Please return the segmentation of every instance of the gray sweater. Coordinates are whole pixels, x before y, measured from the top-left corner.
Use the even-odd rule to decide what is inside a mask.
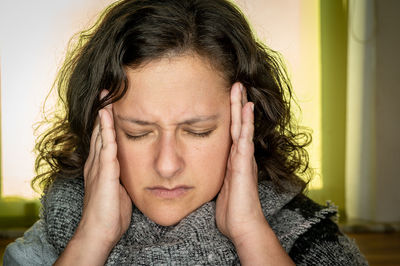
[[[154,223],[134,207],[130,227],[111,252],[106,263],[108,265],[240,265],[234,245],[224,236],[218,230],[215,223],[215,202],[211,201],[202,206],[185,218],[176,226],[164,227]],[[341,233],[331,218],[336,215],[336,208],[329,206],[321,206],[315,203],[294,188],[289,192],[279,193],[270,182],[265,181],[259,184],[259,193],[264,215],[284,248],[297,265],[367,265],[366,261],[353,241]],[[42,200],[43,208],[40,220],[20,238],[6,248],[3,261],[4,265],[51,265],[62,252],[73,235],[75,229],[80,221],[84,191],[82,179],[58,179],[52,186]]]

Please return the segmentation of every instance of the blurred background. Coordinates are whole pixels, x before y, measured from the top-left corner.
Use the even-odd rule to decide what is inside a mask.
[[[257,37],[273,49],[281,53],[285,61],[301,111],[296,111],[299,123],[313,129],[313,142],[309,149],[312,167],[316,170],[307,195],[323,205],[328,201],[338,206],[340,215],[339,219],[342,229],[356,239],[372,265],[400,265],[400,175],[398,169],[400,162],[400,103],[400,72],[399,68],[400,56],[399,12],[400,0],[234,0],[246,15]],[[34,175],[34,141],[33,126],[42,119],[43,105],[67,50],[67,44],[73,35],[93,24],[102,10],[114,0],[48,0],[28,1],[0,0],[0,7],[0,158],[0,247],[17,237],[38,218],[40,194],[34,192],[30,186],[30,181]]]

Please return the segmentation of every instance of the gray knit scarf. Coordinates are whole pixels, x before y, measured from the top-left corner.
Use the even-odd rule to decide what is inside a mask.
[[[215,221],[215,202],[211,201],[203,205],[186,217],[178,225],[168,227],[160,226],[149,219],[134,206],[130,227],[113,249],[108,258],[106,265],[226,265],[236,265],[240,264],[234,245],[218,230]],[[81,217],[84,193],[83,179],[59,179],[55,181],[42,199],[43,209],[41,217],[45,220],[48,240],[60,255],[73,235]],[[314,224],[326,217],[337,213],[334,207],[322,208],[314,213],[311,217],[305,217],[299,211],[282,208],[299,193],[299,189],[293,187],[292,192],[278,193],[271,182],[261,182],[259,186],[259,194],[264,214],[267,220],[285,249],[289,252],[297,238],[306,231]]]

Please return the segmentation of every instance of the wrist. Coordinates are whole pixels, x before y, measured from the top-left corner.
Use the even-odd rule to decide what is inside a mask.
[[[254,245],[254,242],[264,238],[267,237],[269,238],[272,234],[275,238],[276,237],[268,223],[265,218],[263,220],[257,221],[256,222],[247,224],[246,227],[249,230],[245,230],[242,233],[235,236],[231,239],[234,244],[236,247],[240,247],[250,245]]]
[[[103,230],[98,229],[92,226],[85,224],[81,221],[74,234],[71,240],[82,244],[89,245],[98,251],[105,252],[109,253],[119,240],[119,238],[112,236],[115,235]]]
[[[264,221],[260,221],[252,225],[251,229],[245,234],[239,236],[235,239],[233,241],[242,265],[295,265],[281,245],[278,239],[272,229],[264,217]]]
[[[77,230],[65,249],[55,264],[56,265],[104,265],[107,259],[110,252],[114,246],[114,244],[108,240],[104,241],[98,237],[102,234],[98,234],[96,238],[95,232],[91,231],[87,231],[78,226]]]

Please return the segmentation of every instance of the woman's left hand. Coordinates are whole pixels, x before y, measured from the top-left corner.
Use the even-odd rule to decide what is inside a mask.
[[[226,174],[223,185],[217,199],[216,212],[216,217],[217,225],[220,231],[234,242],[244,237],[253,230],[256,230],[255,226],[263,225],[266,221],[262,211],[258,195],[258,184],[257,167],[254,155],[254,145],[253,141],[254,125],[253,103],[247,101],[246,91],[242,84],[237,82],[232,86],[231,93],[231,128],[232,144],[227,164]]]
[[[292,261],[281,245],[279,241],[269,225],[262,211],[258,193],[258,173],[257,166],[254,155],[254,145],[253,141],[254,129],[254,104],[247,101],[246,91],[242,84],[238,82],[232,85],[231,94],[231,128],[232,144],[227,164],[227,168],[224,182],[216,202],[216,221],[218,229],[233,242],[238,253],[240,260],[243,265],[294,265]]]

